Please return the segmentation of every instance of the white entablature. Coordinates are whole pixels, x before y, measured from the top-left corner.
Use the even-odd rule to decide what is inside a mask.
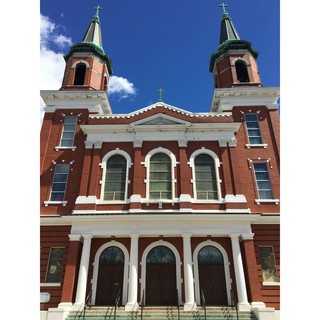
[[[240,107],[243,106],[264,106],[270,109],[277,109],[277,100],[280,95],[280,89],[276,87],[234,87],[236,88],[231,88],[215,89],[212,101],[211,108],[211,112],[219,112],[232,111],[233,107],[236,106]]]
[[[40,93],[45,105],[44,112],[53,112],[57,109],[87,109],[91,112],[96,112],[99,114],[108,114],[112,113],[110,104],[107,95],[105,91],[91,91],[85,90],[80,91],[54,90],[41,90]]]
[[[153,141],[219,141],[219,146],[225,146],[228,141],[231,147],[236,145],[236,139],[235,135],[238,131],[242,123],[197,123],[183,122],[177,118],[178,123],[174,124],[147,124],[145,125],[140,122],[136,124],[120,124],[114,125],[110,124],[104,125],[81,125],[81,128],[87,136],[86,144],[89,148],[92,144],[102,145],[100,144],[104,142],[116,142]],[[163,115],[159,113],[159,117],[163,117]],[[155,116],[152,121],[156,121]],[[148,123],[148,118],[146,118],[146,123]]]

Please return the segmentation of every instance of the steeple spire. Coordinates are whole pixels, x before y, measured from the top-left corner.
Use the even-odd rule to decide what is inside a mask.
[[[223,13],[221,24],[220,33],[220,44],[224,43],[225,41],[232,40],[240,40],[240,38],[233,23],[229,14],[227,10],[228,5],[223,1],[219,6],[222,7]]]
[[[102,50],[103,50],[102,40],[100,24],[100,20],[99,13],[102,8],[99,5],[95,7],[96,11],[95,15],[93,16],[89,26],[82,41],[82,43],[89,43],[93,44],[97,46]]]

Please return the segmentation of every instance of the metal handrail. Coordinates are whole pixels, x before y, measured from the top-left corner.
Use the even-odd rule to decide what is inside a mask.
[[[78,310],[78,311],[75,316],[75,319],[82,319],[80,318],[84,319],[85,317],[85,315],[86,307],[90,304],[88,303],[91,299],[92,293],[92,289],[91,287],[85,299],[85,303],[84,304],[83,309]]]
[[[207,312],[206,305],[206,301],[203,289],[201,289],[201,303],[203,307],[204,311],[204,319],[206,320],[207,318]]]
[[[117,309],[120,299],[121,292],[121,288],[119,287],[120,288],[116,288],[116,291],[114,307],[114,320],[116,320],[117,314]]]
[[[180,320],[180,312],[179,297],[179,293],[177,287],[176,290],[176,302],[178,314],[178,320]]]
[[[235,291],[232,286],[231,290],[231,294],[232,304],[236,311],[236,319],[239,320],[239,313],[237,299]]]
[[[140,306],[141,310],[140,311],[140,320],[143,320],[143,316],[144,304],[144,291],[142,288],[142,293],[141,297]]]

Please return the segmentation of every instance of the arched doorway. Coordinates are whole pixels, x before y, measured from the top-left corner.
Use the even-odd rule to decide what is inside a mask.
[[[123,297],[123,290],[124,268],[125,259],[123,251],[119,247],[115,246],[110,246],[103,250],[99,258],[99,265],[96,290],[95,305],[113,305],[117,296]]]
[[[199,251],[197,255],[197,261],[199,285],[199,293],[200,295],[204,294],[205,299],[207,305],[220,306],[228,305],[228,297],[226,283],[225,264],[223,255],[220,250],[216,247],[211,245],[207,245],[202,247]]]
[[[146,304],[155,306],[160,305],[164,306],[167,305],[175,305],[177,302],[177,292],[176,269],[176,260],[175,255],[171,249],[166,246],[159,245],[151,249],[147,256],[146,261]]]

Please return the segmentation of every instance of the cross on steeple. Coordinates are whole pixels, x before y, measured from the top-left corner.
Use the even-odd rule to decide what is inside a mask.
[[[98,5],[95,7],[96,11],[95,17],[99,18],[99,14],[102,9],[103,8],[99,5]]]
[[[227,6],[228,8],[228,6],[223,0],[222,3],[217,6],[222,7],[223,13],[224,15],[228,15]]]
[[[163,101],[163,96],[164,90],[161,88],[158,89],[159,95],[159,101]]]

